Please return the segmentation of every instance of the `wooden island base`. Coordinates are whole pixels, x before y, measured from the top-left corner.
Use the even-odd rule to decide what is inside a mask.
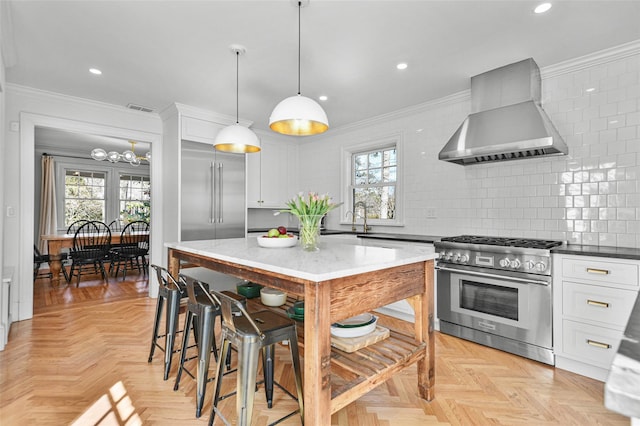
[[[413,329],[413,324],[378,313],[373,313],[380,318],[377,323],[391,330],[388,338],[350,353],[331,347],[331,415],[340,410],[352,402],[358,396],[368,392],[383,383],[397,372],[425,357],[426,343],[418,341],[411,336]],[[292,307],[297,300],[289,297],[283,306],[276,308],[269,307],[262,304],[259,299],[249,299],[248,306],[251,312],[270,308],[286,315],[286,310]],[[302,322],[298,322],[298,341],[301,356],[304,357],[304,328]]]

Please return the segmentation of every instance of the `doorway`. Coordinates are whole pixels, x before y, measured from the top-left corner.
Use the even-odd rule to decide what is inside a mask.
[[[94,149],[98,148],[108,152],[122,153],[132,149],[132,143],[128,140],[37,126],[35,130],[34,228],[35,244],[45,253],[47,246],[40,241],[39,234],[64,234],[71,223],[79,219],[97,220],[110,225],[112,238],[122,230],[125,221],[142,220],[149,222],[150,204],[150,157],[145,154],[152,152],[150,144],[134,140],[133,152],[137,161],[133,164],[121,158],[117,161],[96,161],[91,154]],[[62,276],[58,285],[54,284],[47,273],[35,274],[33,303],[34,315],[68,308],[80,304],[92,304],[148,296],[148,276],[140,271],[129,271],[125,280],[122,275],[114,276],[115,269],[108,263],[107,271],[109,280],[105,283],[100,274],[84,275],[78,287],[75,279],[68,286]],[[45,155],[53,160],[49,169],[51,175],[49,181],[54,183],[55,195],[43,197],[41,193],[42,171],[41,159]],[[44,211],[50,211],[45,229],[39,228],[40,214]],[[64,276],[68,277],[69,264]],[[69,249],[62,249],[67,254]]]
[[[160,147],[161,138],[160,134],[72,120],[31,113],[21,113],[20,118],[20,169],[19,184],[22,189],[19,207],[21,214],[18,247],[19,282],[18,301],[13,300],[12,311],[18,315],[12,315],[14,321],[28,319],[33,316],[33,293],[34,289],[31,270],[33,251],[35,211],[34,207],[35,169],[35,129],[40,127],[91,135],[100,135],[109,137],[141,141],[151,144],[151,147]],[[151,188],[152,210],[156,212],[151,219],[151,230],[150,262],[162,264],[163,247],[162,224],[162,177],[160,165],[162,161],[162,149],[156,149],[152,157],[150,171],[151,180],[155,183]],[[158,288],[155,280],[151,279],[149,283],[149,296],[156,297]]]

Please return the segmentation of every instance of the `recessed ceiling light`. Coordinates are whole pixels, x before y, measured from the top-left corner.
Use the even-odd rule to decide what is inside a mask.
[[[552,5],[551,3],[543,3],[539,5],[534,9],[534,13],[539,14],[544,13],[551,9]]]
[[[325,95],[321,95],[320,97],[319,95],[319,100],[324,101],[325,101],[329,98]]]
[[[589,88],[588,87],[585,91],[589,93],[592,92],[596,91],[595,90],[595,88],[593,87]]]
[[[398,70],[403,70],[407,68],[408,67],[407,63],[398,63],[396,67],[397,67]]]
[[[90,67],[89,72],[95,75],[101,75],[102,73],[102,71],[96,68],[91,68]]]

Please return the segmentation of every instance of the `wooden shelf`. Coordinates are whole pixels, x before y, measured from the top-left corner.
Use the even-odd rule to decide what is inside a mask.
[[[390,336],[386,339],[350,353],[331,347],[331,376],[332,414],[343,408],[365,393],[383,383],[390,377],[407,366],[425,357],[426,343],[421,343],[404,331],[410,329],[409,325],[403,327],[398,325],[399,320],[392,320],[388,317],[375,313],[380,317],[379,323],[390,330]],[[298,300],[290,297],[284,305],[276,308],[266,306],[261,303],[259,298],[248,300],[248,307],[250,311],[272,309],[282,313],[292,306]],[[298,322],[298,342],[302,357],[304,357],[304,329],[302,322]]]

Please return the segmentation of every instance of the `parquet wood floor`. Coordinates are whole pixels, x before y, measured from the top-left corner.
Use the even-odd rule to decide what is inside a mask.
[[[211,382],[208,388],[203,418],[195,419],[195,381],[184,375],[179,391],[172,391],[176,369],[175,362],[169,381],[162,381],[162,353],[157,351],[153,363],[147,363],[155,300],[134,296],[130,298],[101,303],[85,301],[49,307],[30,320],[12,324],[9,344],[0,355],[0,425],[123,425],[200,425],[206,423],[211,404]],[[436,332],[437,375],[436,380],[436,398],[430,403],[417,398],[415,368],[407,370],[332,416],[332,426],[481,425],[629,425],[628,419],[610,412],[603,407],[603,383]],[[273,410],[267,410],[261,387],[257,393],[253,425],[264,425],[295,409],[295,402],[277,390]],[[289,389],[293,389],[287,348],[278,346],[277,350],[276,377]],[[230,398],[222,402],[221,409],[228,418],[233,419],[235,399]],[[228,391],[235,386],[235,377],[225,378],[225,386]],[[300,425],[299,417],[294,416],[281,424]]]

